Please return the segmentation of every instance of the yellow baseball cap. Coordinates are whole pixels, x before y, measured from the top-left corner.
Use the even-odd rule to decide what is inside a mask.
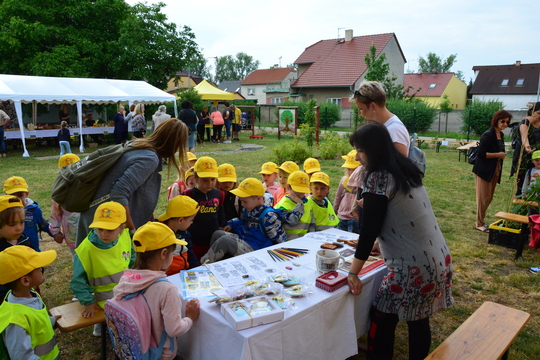
[[[309,177],[305,172],[301,171],[294,171],[288,178],[288,183],[291,187],[293,191],[301,193],[310,193],[309,182]]]
[[[243,180],[237,188],[230,191],[233,194],[241,198],[253,196],[264,196],[265,190],[263,185],[261,181],[255,178],[248,178]]]
[[[272,162],[265,162],[261,167],[261,171],[257,174],[270,174],[277,173],[278,171],[278,165]]]
[[[210,157],[204,156],[197,160],[194,166],[194,170],[198,177],[203,178],[218,178],[218,166],[216,160]]]
[[[136,252],[145,252],[164,248],[174,244],[181,245],[187,245],[187,242],[176,238],[175,233],[165,224],[157,222],[149,222],[138,228],[133,237],[133,243]]]
[[[187,182],[187,179],[191,176],[195,175],[194,167],[192,167],[188,169],[185,173],[185,179]]]
[[[0,198],[0,212],[1,212],[9,208],[20,207],[24,207],[21,200],[19,198],[12,195],[1,195]]]
[[[188,161],[197,160],[197,158],[195,154],[191,152],[187,152],[187,157]]]
[[[57,257],[56,251],[52,250],[38,252],[31,248],[23,245],[16,245],[8,248],[1,252],[0,253],[0,264],[2,264],[2,271],[0,271],[0,284],[6,284],[16,280],[28,274],[34,270],[51,264]]]
[[[534,151],[532,155],[532,159],[539,159],[540,157],[540,150],[535,150],[537,151]]]
[[[341,166],[344,168],[354,169],[362,164],[360,162],[356,160],[356,150],[354,150],[350,152],[350,153],[342,157],[345,159],[345,163]]]
[[[58,167],[61,168],[63,167],[77,162],[81,160],[80,159],[77,155],[73,154],[69,153],[71,154],[66,154],[60,157],[58,163]]]
[[[296,171],[298,171],[300,170],[299,166],[295,163],[291,161],[287,161],[282,164],[281,165],[278,169],[280,169],[290,174]]]
[[[230,164],[223,164],[218,167],[218,181],[221,182],[237,182],[237,180],[236,171],[234,166]]]
[[[26,182],[22,177],[14,176],[7,179],[4,184],[4,192],[9,195],[19,192],[28,192],[28,186]]]
[[[354,150],[352,150],[346,155],[342,155],[342,157],[341,155],[342,159],[347,160],[348,157],[351,156],[356,156],[357,151],[353,149]]]
[[[110,201],[99,205],[95,212],[93,221],[88,228],[95,228],[109,230],[114,230],[127,221],[125,207],[120,204],[114,201]]]
[[[318,160],[314,158],[309,158],[305,160],[303,166],[304,172],[305,172],[309,174],[316,172],[320,172],[321,170],[320,165]]]
[[[330,179],[328,175],[326,173],[322,172],[317,172],[311,175],[310,182],[311,183],[317,182],[325,184],[326,186],[330,186]]]
[[[162,222],[172,218],[185,217],[189,217],[196,214],[199,210],[199,206],[197,202],[188,196],[178,195],[180,196],[173,197],[169,202],[165,213],[159,216],[158,220]]]

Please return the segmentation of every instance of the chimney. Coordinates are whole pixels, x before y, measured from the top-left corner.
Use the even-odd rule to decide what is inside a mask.
[[[517,66],[521,66],[521,61],[519,60],[517,60],[515,64]]]
[[[345,31],[345,41],[347,42],[352,41],[353,35],[353,30],[351,29],[349,29]]]

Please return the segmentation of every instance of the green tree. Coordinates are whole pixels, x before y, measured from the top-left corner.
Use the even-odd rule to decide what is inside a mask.
[[[192,74],[200,76],[210,82],[213,82],[213,75],[211,74],[212,66],[208,64],[207,60],[202,56],[201,56],[193,60],[190,68],[189,69]]]
[[[431,52],[427,54],[426,58],[420,57],[418,61],[419,65],[419,70],[425,73],[434,72],[442,73],[449,72],[456,60],[457,54],[453,54],[449,56],[445,59],[443,59],[434,53]]]
[[[368,81],[372,81],[383,82],[387,77],[390,71],[390,66],[387,62],[385,65],[386,55],[383,53],[376,57],[376,47],[371,44],[369,53],[365,55],[364,59],[367,69],[364,79]]]
[[[242,52],[238,52],[235,59],[231,54],[216,58],[215,81],[219,83],[223,81],[234,81],[244,79],[246,78],[248,74],[259,68],[260,60],[254,60],[253,57]]]
[[[123,0],[45,0],[2,0],[0,4],[0,73],[45,76],[82,77],[144,80],[160,88],[164,88],[169,78],[181,69],[186,68],[199,53],[194,34],[188,26],[178,30],[176,24],[167,22],[167,17],[161,13],[162,3],[152,5],[140,4],[131,7]]]
[[[474,100],[467,104],[466,108],[461,114],[461,119],[463,124],[461,129],[463,133],[468,133],[470,123],[470,130],[477,135],[482,135],[491,125],[491,119],[496,111],[503,109],[503,103],[495,100],[484,101],[478,100]]]

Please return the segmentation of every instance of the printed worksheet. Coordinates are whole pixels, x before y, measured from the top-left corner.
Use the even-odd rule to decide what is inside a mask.
[[[242,285],[249,280],[266,278],[277,270],[267,263],[267,260],[260,258],[253,253],[253,255],[243,259],[241,261],[232,259],[231,261],[223,261],[206,265],[208,269],[212,272],[223,287],[235,286]]]
[[[353,240],[358,240],[358,234],[352,233],[347,232],[336,229],[329,229],[319,232],[310,232],[303,236],[304,239],[312,239],[321,243],[330,242],[330,243],[334,242],[338,239]]]
[[[180,275],[182,286],[182,291],[183,299],[190,299],[214,296],[213,292],[223,288],[220,283],[212,273],[207,270],[181,270]]]

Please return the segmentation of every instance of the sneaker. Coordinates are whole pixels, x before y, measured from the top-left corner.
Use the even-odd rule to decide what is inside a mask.
[[[102,333],[102,330],[101,323],[97,323],[99,324],[94,324],[93,335],[93,336],[97,337],[101,337]]]
[[[229,144],[233,143],[229,140],[224,141],[225,144]]]
[[[74,296],[72,299],[72,302],[74,302],[78,301],[78,298]]]
[[[529,270],[531,273],[536,274],[540,273],[540,267],[531,267]]]

